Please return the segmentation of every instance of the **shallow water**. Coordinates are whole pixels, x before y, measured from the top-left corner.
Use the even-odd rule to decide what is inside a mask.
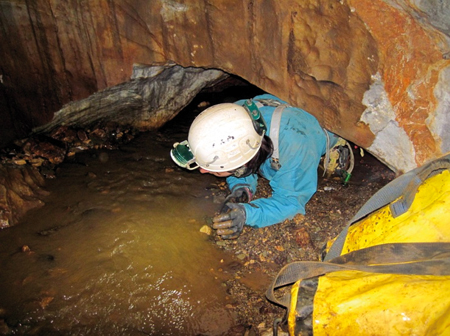
[[[118,150],[108,151],[81,152],[58,168],[56,180],[48,180],[46,188],[51,192],[44,207],[29,213],[19,225],[0,232],[0,286],[0,314],[13,334],[58,335],[142,335],[223,335],[235,323],[225,307],[227,299],[223,283],[227,278],[226,268],[232,259],[213,244],[207,235],[199,231],[218,207],[210,196],[208,188],[216,181],[214,177],[175,168],[168,154],[173,140],[156,133],[145,133]]]

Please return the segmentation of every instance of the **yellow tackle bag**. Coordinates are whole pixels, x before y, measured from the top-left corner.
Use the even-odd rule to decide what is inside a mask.
[[[290,263],[282,268],[267,291],[267,299],[286,308],[286,318],[275,320],[273,335],[277,335],[279,322],[287,323],[290,336],[305,335],[450,335],[450,154],[396,178],[378,191],[347,224],[343,231],[325,247],[322,261],[304,261]],[[285,295],[279,294],[287,288],[291,289]]]

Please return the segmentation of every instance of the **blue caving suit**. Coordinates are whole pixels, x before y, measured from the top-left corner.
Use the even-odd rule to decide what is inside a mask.
[[[282,222],[286,219],[291,219],[298,213],[305,214],[305,205],[317,190],[318,176],[317,172],[321,157],[326,153],[327,139],[325,131],[314,116],[299,108],[289,106],[283,109],[279,132],[279,160],[281,167],[278,171],[271,168],[271,156],[260,166],[259,174],[269,180],[272,191],[272,196],[268,198],[260,198],[244,204],[246,215],[246,224],[252,226],[263,227]],[[226,179],[230,190],[238,184],[248,185],[253,194],[256,190],[258,175],[254,174],[243,178],[231,176]],[[269,136],[272,115],[276,107],[270,106],[264,106],[259,109],[267,125],[267,135]],[[275,96],[268,94],[253,97],[255,104],[258,99],[270,99],[277,100],[284,104],[288,104]],[[333,133],[328,132],[330,141],[329,142],[330,147],[334,146],[338,139]],[[236,104],[243,105],[246,100],[239,100]]]

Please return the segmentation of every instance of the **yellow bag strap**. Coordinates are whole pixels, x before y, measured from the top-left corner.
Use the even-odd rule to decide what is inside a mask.
[[[391,243],[368,247],[364,249],[353,251],[342,256],[337,257],[327,262],[301,261],[288,264],[283,267],[273,281],[266,294],[268,300],[285,308],[289,307],[290,298],[289,294],[277,299],[275,295],[275,289],[294,283],[299,280],[307,279],[323,275],[332,272],[348,270],[355,270],[367,272],[389,274],[420,275],[450,275],[450,243]]]
[[[417,192],[418,187],[428,178],[440,172],[445,169],[450,169],[450,154],[449,154],[415,169],[398,177],[386,185],[377,192],[365,203],[351,220],[347,224],[337,237],[333,243],[323,261],[328,261],[340,255],[350,226],[373,212],[389,204],[392,215],[396,217],[406,212],[411,205]]]

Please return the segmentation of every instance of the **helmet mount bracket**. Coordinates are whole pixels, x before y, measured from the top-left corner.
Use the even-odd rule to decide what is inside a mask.
[[[252,119],[255,130],[258,134],[262,136],[263,135],[267,132],[267,126],[258,108],[252,99],[248,99],[243,105],[245,109],[249,114]]]

